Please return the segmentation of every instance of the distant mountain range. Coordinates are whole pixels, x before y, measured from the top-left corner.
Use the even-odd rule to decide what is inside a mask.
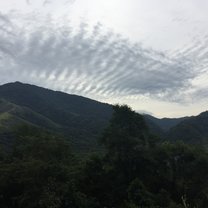
[[[16,82],[0,86],[0,140],[5,142],[6,138],[10,138],[9,134],[16,126],[25,124],[38,127],[43,128],[55,133],[61,134],[65,137],[69,138],[73,145],[86,149],[98,146],[97,145],[97,139],[108,124],[113,112],[112,106],[108,104],[103,103],[83,97],[50,90],[32,85]],[[181,140],[188,143],[199,144],[208,144],[208,112],[204,112],[197,116],[178,118],[165,118],[159,119],[149,115],[143,115],[148,126],[151,132],[167,140],[174,141]]]
[[[197,144],[204,145],[208,145],[208,111],[202,113],[197,116],[193,116],[186,119],[179,123],[175,126],[170,129],[167,133],[167,136],[165,136],[171,140],[171,141],[180,140],[181,140],[187,143]]]
[[[160,128],[163,132],[167,132],[169,130],[173,127],[177,125],[181,122],[189,118],[190,117],[174,118],[161,118],[161,119],[154,117],[150,115],[145,114],[144,116],[147,122],[152,122]]]
[[[207,145],[208,143],[208,111],[206,111],[196,116],[177,118],[165,118],[159,119],[149,115],[144,115],[144,117],[152,133],[158,135],[163,138],[165,139],[173,142],[178,141],[182,141],[186,143],[194,144]]]

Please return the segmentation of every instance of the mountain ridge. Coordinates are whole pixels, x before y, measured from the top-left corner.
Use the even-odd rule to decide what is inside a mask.
[[[17,106],[21,106],[21,109],[23,109],[22,117],[26,120],[25,116],[27,111],[33,112],[34,118],[41,117],[44,121],[48,121],[58,126],[58,128],[54,128],[54,130],[62,133],[73,140],[73,143],[78,143],[78,145],[84,145],[88,143],[92,145],[96,143],[96,139],[100,133],[105,127],[110,119],[112,114],[112,106],[108,104],[103,103],[87,98],[80,96],[64,93],[47,89],[33,85],[20,83],[19,81],[14,83],[10,83],[0,86],[0,99]],[[44,124],[39,126],[44,127]]]
[[[186,143],[196,144],[203,145],[208,145],[208,111],[204,111],[198,115],[189,117],[189,119],[185,120],[173,127],[168,131],[166,136],[172,141],[178,141],[178,140],[182,141]]]
[[[0,130],[15,126],[15,124],[27,124],[63,134],[65,136],[70,138],[73,144],[80,146],[85,146],[88,148],[93,146],[97,146],[97,139],[102,133],[105,128],[109,124],[113,111],[112,105],[81,96],[68,94],[64,92],[56,91],[33,85],[19,82],[12,83],[8,83],[0,86]],[[208,143],[208,111],[205,111],[196,116],[177,118],[157,118],[150,115],[143,115],[151,133],[169,141],[174,141],[181,140],[190,143]]]

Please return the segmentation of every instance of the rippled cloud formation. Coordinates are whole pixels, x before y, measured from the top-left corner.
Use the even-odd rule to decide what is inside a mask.
[[[24,82],[29,82],[54,89],[95,98],[102,98],[129,97],[133,99],[138,99],[143,96],[155,99],[179,103],[190,101],[191,97],[199,90],[194,88],[193,81],[207,70],[208,62],[208,48],[207,50],[208,37],[205,36],[203,42],[196,42],[180,50],[177,50],[166,54],[142,47],[140,43],[134,43],[111,31],[106,29],[100,22],[92,27],[88,26],[84,21],[76,28],[72,27],[70,23],[66,20],[55,21],[49,17],[44,17],[36,15],[24,16],[14,14],[0,14],[0,82],[4,83],[17,80]],[[201,89],[201,96],[204,96],[204,91]]]

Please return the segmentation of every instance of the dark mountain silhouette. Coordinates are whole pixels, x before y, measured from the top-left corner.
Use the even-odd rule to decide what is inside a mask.
[[[89,146],[95,145],[96,139],[106,126],[112,114],[112,106],[108,104],[103,103],[76,95],[71,95],[64,93],[50,90],[32,85],[15,82],[16,83],[11,83],[0,86],[0,125],[1,133],[17,124],[29,124],[64,134],[66,136],[71,138],[72,143],[81,146]]]
[[[152,116],[145,114],[143,114],[143,116],[148,127],[151,133],[158,136],[163,138],[165,134],[165,133],[161,127],[156,123],[158,122],[155,122],[156,118]],[[153,118],[155,119],[152,119]]]
[[[194,144],[208,145],[208,111],[204,111],[206,112],[203,112],[197,116],[193,116],[186,119],[178,124],[172,128],[167,132],[167,138],[171,140],[172,141],[181,140],[187,143]]]
[[[79,148],[97,148],[97,139],[109,123],[113,110],[111,105],[103,103],[80,96],[67,94],[62,92],[54,91],[32,85],[16,82],[0,86],[0,136],[2,141],[10,142],[12,137],[10,133],[16,126],[27,125],[45,129],[62,135],[70,140],[73,145]],[[143,115],[148,126],[151,132],[152,133],[168,140],[174,141],[181,140],[188,143],[201,144],[206,144],[208,136],[208,112],[204,112],[197,116],[178,118],[164,118],[160,119],[149,115]]]
[[[147,124],[152,132],[152,133],[172,142],[178,141],[182,141],[186,143],[192,144],[207,145],[208,143],[208,111],[206,111],[196,116],[177,118],[165,118],[159,119],[150,115],[144,115]]]
[[[187,119],[188,119],[188,117],[174,118],[157,118],[153,116],[146,114],[144,116],[147,122],[151,121],[152,122],[159,128],[160,128],[160,131],[166,132],[181,122]]]

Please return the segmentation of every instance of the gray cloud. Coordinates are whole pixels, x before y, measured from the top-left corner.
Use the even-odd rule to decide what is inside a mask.
[[[0,70],[1,74],[0,83],[17,80],[38,84],[42,86],[91,97],[114,97],[131,96],[136,98],[142,95],[153,98],[175,102],[185,102],[184,96],[187,90],[192,87],[191,82],[198,75],[208,66],[207,49],[208,38],[204,37],[203,43],[196,43],[182,50],[175,51],[171,54],[165,54],[149,49],[145,49],[141,45],[133,43],[110,31],[106,31],[100,22],[91,29],[86,23],[82,22],[76,31],[69,23],[65,24],[55,24],[48,18],[39,23],[38,18],[30,22],[21,19],[17,25],[12,22],[16,21],[7,15],[0,14]],[[47,22],[46,27],[43,22]]]
[[[208,96],[208,88],[207,87],[203,87],[199,89],[198,89],[193,92],[193,97],[198,101],[203,101],[205,97],[206,99]]]

